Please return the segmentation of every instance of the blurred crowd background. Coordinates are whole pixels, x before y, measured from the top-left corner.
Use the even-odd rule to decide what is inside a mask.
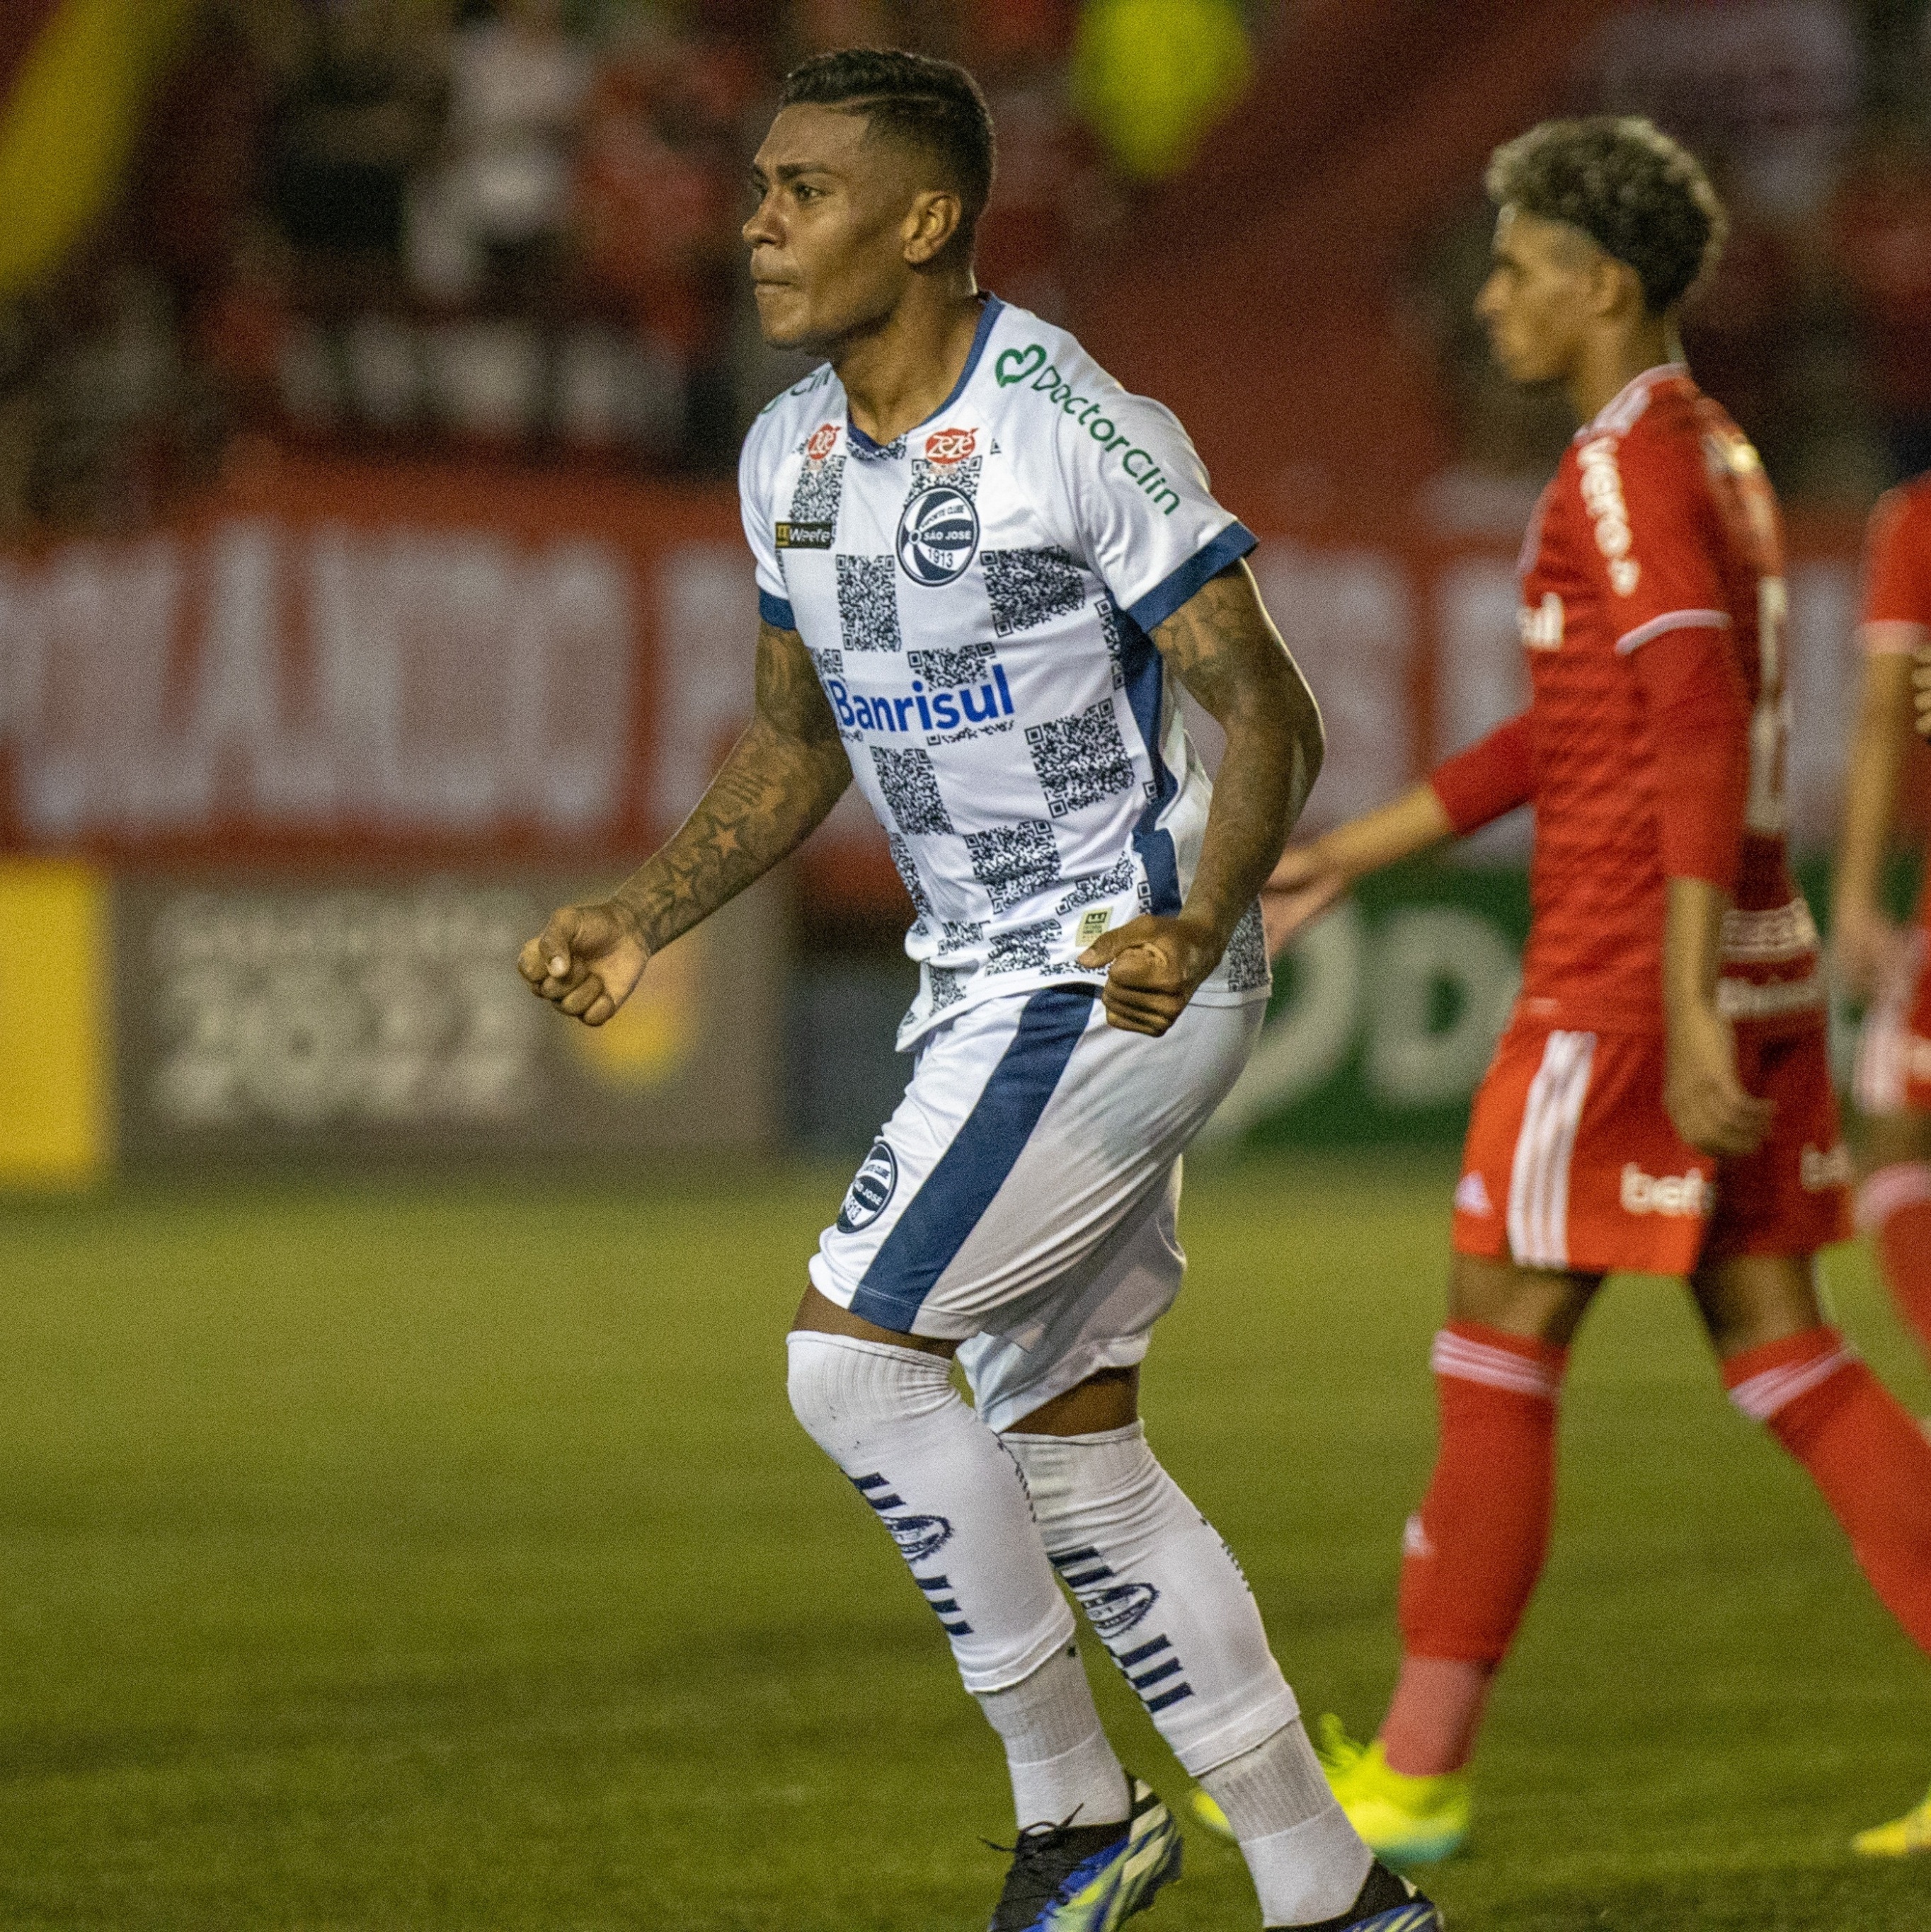
[[[1291,201],[1310,163],[1298,142],[1319,45],[1296,51],[1296,4],[1095,6],[1026,0],[158,0],[127,14],[115,89],[84,53],[71,84],[98,92],[65,140],[92,190],[17,165],[6,176],[15,242],[0,248],[0,536],[137,527],[251,436],[387,453],[444,451],[693,478],[728,475],[748,418],[787,375],[758,345],[740,265],[744,172],[785,67],[824,47],[869,40],[910,45],[967,62],[992,97],[1002,140],[1001,181],[982,238],[982,281],[1011,299],[1077,326],[1098,262],[1133,252],[1137,224],[1230,119],[1239,145],[1280,152],[1246,191]],[[1659,4],[1546,9],[1566,54],[1543,106],[1647,112],[1704,154],[1731,204],[1735,232],[1722,269],[1695,302],[1689,343],[1698,375],[1737,415],[1790,499],[1854,506],[1931,460],[1931,49],[1919,0],[1659,0]],[[1477,176],[1451,167],[1398,212],[1409,232],[1361,238],[1386,269],[1385,322],[1426,376],[1403,388],[1409,435],[1446,457],[1438,491],[1541,474],[1566,430],[1551,398],[1518,397],[1493,377],[1468,308],[1488,244]],[[28,81],[37,28],[59,25],[53,0],[15,0],[0,31],[0,98]],[[1306,301],[1331,264],[1260,253],[1248,295],[1257,308]],[[1427,165],[1426,131],[1387,120],[1379,136]],[[1490,10],[1448,5],[1420,10],[1435,32]],[[1390,10],[1370,1],[1350,10],[1366,43]],[[1368,92],[1359,110],[1371,130],[1388,98]],[[1273,87],[1277,46],[1295,72],[1291,88]]]
[[[759,342],[743,265],[746,170],[790,64],[836,45],[903,44],[966,62],[990,94],[1001,144],[998,188],[980,233],[983,285],[1071,328],[1120,380],[1177,411],[1228,505],[1258,532],[1260,586],[1325,708],[1330,754],[1306,820],[1317,828],[1376,803],[1524,701],[1513,564],[1524,521],[1571,429],[1560,396],[1514,391],[1494,374],[1471,310],[1491,229],[1482,176],[1493,146],[1553,112],[1643,112],[1704,157],[1731,208],[1730,248],[1686,317],[1692,368],[1755,440],[1789,509],[1792,832],[1822,913],[1852,693],[1860,524],[1881,490],[1931,464],[1931,0],[9,0],[0,10],[0,1177],[337,1151],[581,1145],[862,1148],[903,1079],[888,1043],[911,986],[899,942],[911,911],[880,835],[850,796],[779,880],[665,955],[618,1024],[594,1036],[540,1014],[506,965],[521,932],[560,897],[608,884],[677,824],[746,714],[755,606],[731,477],[746,424],[803,367]],[[1458,862],[1374,887],[1287,962],[1268,1041],[1221,1123],[1227,1132],[1308,1141],[1453,1138],[1515,988],[1526,827],[1510,824],[1458,849]],[[102,964],[59,1028],[7,964],[65,947]]]

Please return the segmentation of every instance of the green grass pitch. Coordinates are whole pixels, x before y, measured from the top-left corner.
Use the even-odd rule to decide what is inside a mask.
[[[238,1186],[0,1208],[0,1922],[6,1928],[658,1932],[934,1932],[983,1926],[1002,1864],[978,1840],[1010,1833],[1001,1760],[887,1539],[788,1418],[780,1336],[842,1176],[791,1172],[661,1187]],[[1615,1286],[1583,1336],[1564,1426],[1560,1525],[1547,1580],[1493,1706],[1473,1847],[1431,1882],[1454,1932],[1654,1932],[1663,1928],[1920,1932],[1931,1924],[1931,1862],[1872,1866],[1848,1856],[1850,1832],[1904,1809],[1931,1778],[1931,1670],[1876,1607],[1803,1475],[1728,1408],[1677,1292],[1635,1280]],[[1398,1533],[1426,1474],[1434,1428],[1425,1356],[1444,1276],[1446,1175],[1331,1161],[1198,1170],[1182,1217],[1193,1273],[1148,1366],[1145,1402],[1155,1447],[1240,1554],[1303,1705],[1371,1728],[1391,1680]],[[1237,1854],[1195,1834],[1185,1877],[1143,1922],[1151,1932],[1231,1932],[1257,1922]],[[1829,1273],[1845,1324],[1916,1409],[1931,1393],[1859,1250],[1842,1250]],[[1095,1682],[1122,1754],[1177,1799],[1185,1780],[1098,1654]]]

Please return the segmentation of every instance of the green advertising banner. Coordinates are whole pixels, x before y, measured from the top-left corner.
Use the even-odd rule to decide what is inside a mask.
[[[1371,877],[1278,961],[1267,1028],[1248,1069],[1213,1120],[1206,1141],[1249,1146],[1453,1145],[1464,1132],[1469,1106],[1515,999],[1530,915],[1527,870],[1518,866],[1461,865],[1425,859]],[[1821,925],[1827,913],[1827,865],[1815,860],[1798,866],[1799,880]],[[1847,1078],[1853,1028],[1841,1023],[1833,1030],[1840,1083]],[[1909,883],[1900,872],[1895,896],[1902,907]]]

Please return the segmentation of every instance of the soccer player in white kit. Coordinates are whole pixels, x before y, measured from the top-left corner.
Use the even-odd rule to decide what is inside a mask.
[[[1180,1866],[1180,1839],[1166,1806],[1113,1755],[1079,1660],[1065,1586],[1185,1766],[1227,1810],[1256,1882],[1266,1924],[1418,1932],[1440,1923],[1429,1903],[1374,1862],[1333,1801],[1233,1557],[1152,1455],[1137,1412],[1138,1364],[1182,1278],[1176,1226],[1182,1150],[1235,1081],[1260,1031],[1269,982],[1255,897],[1319,769],[1320,718],[1241,561],[1255,539],[1212,498],[1199,459],[1169,411],[1124,391],[1064,332],[976,290],[971,237],[992,182],[993,128],[976,86],[955,66],[897,52],[825,55],[793,72],[754,167],[750,266],[766,338],[829,358],[764,410],[744,444],[740,493],[761,596],[755,717],[685,826],[608,902],[560,910],[518,962],[537,993],[592,1025],[616,1011],[650,958],[800,844],[854,777],[885,830],[917,915],[907,940],[921,984],[898,1036],[914,1071],[821,1242],[788,1342],[794,1412],[892,1534],[1008,1756],[1020,1833],[993,1926],[1104,1931],[1144,1908]],[[1227,730],[1218,789],[1190,746],[1172,687],[1177,676]],[[949,1386],[956,1354],[976,1406]]]

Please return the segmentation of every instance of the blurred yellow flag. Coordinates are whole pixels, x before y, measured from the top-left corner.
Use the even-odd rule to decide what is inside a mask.
[[[1128,174],[1150,180],[1177,172],[1191,161],[1206,134],[1243,93],[1252,75],[1252,56],[1240,9],[1235,0],[1090,0],[1083,12],[1074,50],[1073,78],[1074,103]]]

